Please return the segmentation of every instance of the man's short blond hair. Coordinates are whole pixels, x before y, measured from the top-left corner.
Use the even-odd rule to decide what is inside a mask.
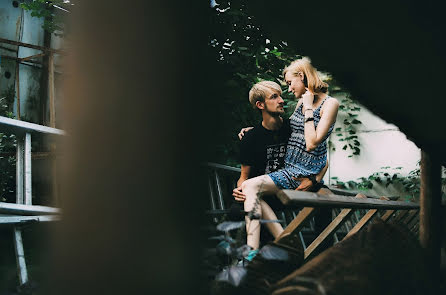
[[[249,101],[254,108],[256,108],[256,103],[257,101],[264,102],[268,92],[268,90],[275,92],[278,92],[281,96],[282,92],[281,86],[277,83],[270,81],[262,81],[257,83],[253,86],[249,92]]]

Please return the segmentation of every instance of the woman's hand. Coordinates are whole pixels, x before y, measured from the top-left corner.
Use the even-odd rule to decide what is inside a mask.
[[[306,91],[302,96],[303,106],[305,110],[310,109],[314,108],[313,107],[314,98],[314,94],[307,88],[306,87]]]
[[[242,128],[239,133],[238,136],[241,141],[243,137],[244,137],[245,133],[254,128],[255,127],[245,127],[247,128]]]

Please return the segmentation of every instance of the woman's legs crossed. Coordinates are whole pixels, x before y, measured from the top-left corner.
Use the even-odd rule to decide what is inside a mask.
[[[246,180],[242,185],[242,192],[246,195],[246,199],[244,203],[244,210],[252,213],[245,217],[246,222],[247,240],[247,244],[254,249],[259,248],[260,230],[260,226],[259,219],[252,219],[248,217],[253,215],[256,216],[261,217],[262,213],[261,208],[260,201],[257,194],[269,193],[274,194],[278,192],[279,190],[274,183],[271,178],[267,175],[264,175],[257,177]]]

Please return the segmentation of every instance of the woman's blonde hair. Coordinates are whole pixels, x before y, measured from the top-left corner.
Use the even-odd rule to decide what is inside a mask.
[[[305,58],[298,59],[294,61],[288,66],[283,70],[283,76],[285,77],[286,73],[289,72],[294,76],[299,76],[299,73],[303,73],[304,77],[304,84],[311,92],[316,93],[326,93],[328,89],[328,84],[322,81],[318,74],[316,69],[312,66],[309,58],[303,57]]]
[[[266,90],[268,89],[274,91],[278,92],[281,96],[282,90],[280,85],[274,82],[270,81],[262,81],[257,83],[253,86],[249,92],[249,100],[251,104],[255,109],[256,107],[256,103],[257,101],[264,102],[267,94]]]

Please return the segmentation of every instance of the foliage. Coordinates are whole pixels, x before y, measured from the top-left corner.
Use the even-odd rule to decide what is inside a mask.
[[[217,148],[217,158],[212,160],[234,166],[238,164],[237,158],[239,141],[236,135],[241,128],[258,124],[261,120],[258,112],[254,111],[248,102],[248,91],[252,85],[262,79],[276,81],[281,83],[281,70],[293,60],[299,57],[298,48],[290,48],[285,40],[279,40],[267,34],[257,20],[249,14],[249,10],[244,0],[234,2],[226,1],[211,9],[211,32],[209,38],[209,45],[212,57],[219,66],[216,71],[220,72],[218,90],[213,100],[218,106],[214,109],[223,114],[217,119],[225,125],[218,131],[220,141],[216,144]],[[361,155],[361,144],[358,134],[358,128],[362,123],[358,118],[361,108],[338,84],[332,77],[328,77],[330,86],[329,90],[330,94],[340,99],[340,105],[338,117],[339,124],[333,133],[332,140],[338,140],[344,143],[341,149],[350,151],[349,157],[356,157]],[[407,198],[413,198],[419,195],[419,167],[404,177],[397,169],[391,173],[389,168],[382,167],[381,171],[376,172],[369,176],[346,182],[337,181],[339,185],[354,189],[371,189],[375,185],[380,183],[386,185],[395,184],[400,185],[407,194]],[[295,103],[294,97],[283,87],[287,110],[287,116],[293,112]],[[334,145],[329,146],[334,151]]]
[[[331,178],[336,182],[335,185],[341,188],[360,190],[368,190],[373,188],[375,184],[384,185],[386,188],[390,185],[399,185],[406,194],[404,197],[407,200],[416,200],[419,198],[420,190],[420,172],[419,161],[417,167],[417,168],[409,172],[408,176],[404,176],[398,172],[402,167],[391,168],[391,166],[381,167],[381,171],[375,172],[367,177],[362,177],[358,178],[358,181],[352,181],[342,182],[336,177]],[[442,185],[446,186],[446,178],[442,177]],[[444,190],[441,197],[446,198],[446,194]]]
[[[351,151],[351,154],[347,157],[360,156],[360,146],[361,144],[358,137],[357,128],[362,122],[357,119],[361,108],[355,101],[351,99],[350,94],[346,93],[340,88],[334,84],[334,86],[330,88],[330,92],[333,96],[340,97],[344,97],[340,101],[339,111],[338,118],[343,117],[342,123],[342,127],[335,128],[333,135],[335,135],[338,141],[344,142],[342,149]],[[336,148],[331,147],[333,151]]]
[[[220,90],[215,95],[214,100],[218,105],[215,110],[224,110],[220,116],[219,121],[226,123],[219,133],[220,137],[217,146],[217,161],[232,165],[237,163],[238,146],[239,141],[236,135],[241,128],[258,124],[261,119],[258,112],[254,110],[248,101],[248,93],[253,84],[261,80],[269,80],[281,83],[280,75],[284,67],[299,56],[291,49],[287,45],[286,41],[275,39],[265,33],[254,17],[250,16],[244,1],[236,1],[232,2],[226,1],[213,8],[211,14],[211,30],[209,38],[209,45],[212,59],[218,64],[216,71],[220,74],[216,88]],[[285,91],[283,97],[287,104],[294,98]]]
[[[15,135],[7,135],[0,132],[0,201],[15,202],[15,197],[16,161],[15,157],[16,145],[16,140]],[[0,94],[0,116],[3,116],[11,118],[13,117],[12,109],[12,105],[14,101],[15,93],[14,85],[10,85],[4,92]]]
[[[220,75],[218,92],[213,100],[218,104],[217,110],[226,110],[218,120],[226,123],[218,133],[220,137],[217,146],[217,157],[215,161],[234,166],[238,164],[237,158],[239,141],[236,135],[241,128],[258,124],[261,120],[258,112],[253,110],[248,101],[248,93],[253,84],[261,80],[275,81],[282,85],[286,113],[285,116],[290,116],[294,109],[296,102],[294,96],[287,91],[287,87],[282,81],[282,70],[292,61],[300,57],[296,48],[290,48],[285,40],[280,40],[268,35],[254,17],[250,15],[245,1],[226,1],[213,8],[211,14],[211,32],[209,38],[209,44],[212,58],[218,63]],[[345,113],[348,117],[343,121],[344,127],[335,131],[340,135],[339,141],[345,141],[344,149],[352,149],[351,156],[360,154],[360,144],[356,131],[356,125],[362,123],[356,118],[360,109],[349,97],[341,101],[340,111]],[[345,94],[335,81],[329,76],[330,92],[334,95],[340,93]]]
[[[64,0],[54,0],[50,1],[42,0],[35,0],[21,3],[20,6],[23,9],[31,12],[31,16],[44,19],[42,27],[45,30],[51,33],[55,33],[57,35],[63,35],[64,27],[64,22],[63,17],[59,14],[55,13],[54,6],[55,5],[63,7],[67,4]]]

